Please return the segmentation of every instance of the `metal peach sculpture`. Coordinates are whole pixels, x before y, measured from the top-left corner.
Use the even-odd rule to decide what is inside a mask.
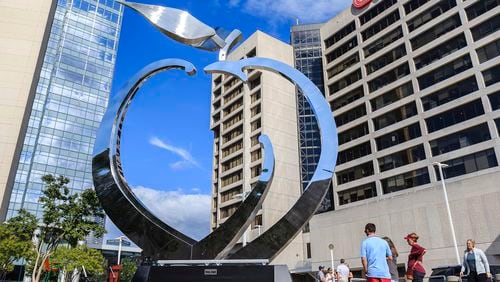
[[[275,60],[257,57],[238,61],[225,61],[226,55],[241,39],[241,32],[235,30],[227,36],[199,21],[188,13],[180,10],[158,6],[119,1],[142,15],[167,36],[190,46],[207,50],[219,50],[219,61],[204,68],[206,73],[223,73],[237,77],[246,83],[247,78],[243,70],[252,69],[274,72],[283,76],[296,85],[304,94],[313,110],[317,120],[321,138],[321,155],[315,172],[303,193],[290,210],[274,225],[250,243],[234,253],[230,252],[256,216],[271,186],[274,173],[274,157],[271,140],[263,134],[259,139],[264,149],[264,160],[262,173],[250,193],[232,216],[206,237],[198,242],[160,220],[137,199],[127,182],[122,169],[120,145],[123,124],[127,111],[138,91],[146,80],[160,72],[172,69],[182,69],[189,75],[194,75],[197,71],[191,63],[178,59],[166,59],[155,62],[142,69],[121,89],[111,98],[96,139],[93,161],[93,177],[96,191],[106,213],[119,229],[136,244],[143,249],[144,255],[156,259],[172,260],[219,259],[273,259],[290,243],[314,214],[328,190],[336,162],[338,146],[336,126],[328,104],[317,87],[302,73],[290,66]]]

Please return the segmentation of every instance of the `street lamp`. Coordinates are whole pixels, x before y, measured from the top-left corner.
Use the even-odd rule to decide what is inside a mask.
[[[437,162],[434,162],[433,165],[438,167],[445,199],[445,202],[447,210],[448,217],[450,224],[453,242],[454,245],[457,262],[458,265],[460,265],[460,257],[456,238],[455,231],[452,219],[447,192],[445,182],[444,180],[443,169],[449,166],[446,164],[441,163]]]
[[[232,196],[233,199],[241,199],[243,202],[250,193],[250,191],[246,191]],[[245,229],[242,240],[242,244],[244,248],[247,244],[247,233],[248,229],[249,228]]]
[[[120,236],[114,239],[119,240],[118,256],[117,265],[120,265],[121,258],[122,244],[123,239],[127,237],[123,236]]]
[[[334,265],[334,261],[333,252],[334,246],[333,244],[329,244],[328,247],[330,250],[331,261],[331,265],[332,271],[335,271]]]

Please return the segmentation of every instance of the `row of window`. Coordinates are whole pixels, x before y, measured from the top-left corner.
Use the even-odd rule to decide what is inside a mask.
[[[444,174],[447,179],[471,173],[498,166],[498,162],[493,148],[482,151],[447,161],[448,167],[444,169]],[[430,183],[430,178],[428,168],[422,168],[386,178],[380,180],[383,194],[387,194],[423,185]],[[375,181],[346,190],[338,192],[339,201],[339,205],[342,205],[367,199],[377,196],[376,186]],[[435,167],[437,179],[440,180],[439,173]],[[359,169],[359,175],[362,175],[363,165]]]

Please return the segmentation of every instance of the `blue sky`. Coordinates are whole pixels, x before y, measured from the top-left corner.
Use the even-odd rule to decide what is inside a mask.
[[[210,116],[210,76],[203,73],[204,66],[216,61],[218,54],[200,50],[178,43],[163,35],[138,14],[126,8],[124,16],[120,39],[113,84],[113,92],[117,91],[132,75],[151,62],[166,58],[178,58],[190,61],[198,70],[196,77],[189,77],[181,71],[171,71],[163,73],[151,79],[143,86],[133,102],[127,115],[122,143],[122,157],[125,175],[130,185],[134,187],[137,196],[156,214],[167,223],[195,238],[199,239],[209,232],[209,213],[212,163],[212,147],[213,135],[209,128]],[[186,10],[203,22],[213,27],[219,26],[228,30],[239,29],[247,39],[255,30],[260,30],[288,43],[290,26],[299,19],[300,23],[315,23],[325,21],[346,8],[351,4],[351,0],[190,0],[183,1],[151,0],[141,0],[136,2],[160,5]],[[116,230],[111,230],[107,237],[116,237]]]

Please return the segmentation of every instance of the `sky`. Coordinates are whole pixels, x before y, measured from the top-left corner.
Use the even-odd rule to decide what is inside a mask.
[[[125,177],[139,199],[156,215],[166,223],[195,239],[200,239],[209,234],[211,180],[213,141],[213,135],[210,129],[210,108],[211,80],[209,75],[203,73],[203,68],[218,59],[217,52],[208,52],[178,43],[162,34],[141,16],[130,9],[125,9],[117,55],[113,85],[112,95],[125,84],[128,79],[145,66],[157,60],[168,58],[180,58],[190,62],[199,70],[194,77],[187,76],[183,71],[175,70],[162,73],[152,78],[145,83],[131,105],[124,123],[121,152]],[[140,3],[160,5],[185,10],[206,24],[213,27],[222,27],[227,30],[239,29],[246,39],[258,29],[289,44],[290,28],[297,20],[302,24],[324,22],[351,5],[352,0],[153,0],[133,0]],[[115,238],[119,233],[116,228],[109,224],[107,238]]]

